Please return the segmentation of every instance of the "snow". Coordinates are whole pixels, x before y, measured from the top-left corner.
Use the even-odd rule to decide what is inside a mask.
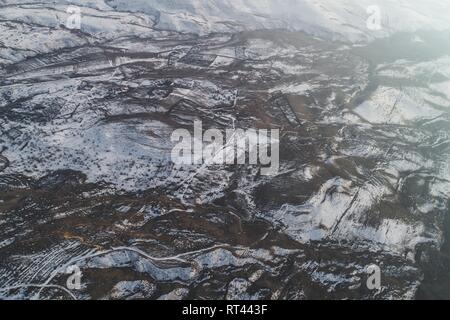
[[[171,30],[204,34],[215,32],[229,32],[267,28],[282,28],[302,31],[336,40],[345,40],[354,42],[368,41],[400,31],[433,30],[444,30],[450,28],[450,20],[448,16],[450,5],[446,0],[342,0],[338,1],[316,0],[195,0],[188,1],[180,0],[173,1],[143,0],[126,1],[122,0],[68,1],[60,0],[56,5],[50,0],[37,2],[7,0],[7,4],[20,4],[20,10],[14,6],[3,7],[0,13],[0,18],[8,18],[38,25],[47,30],[49,36],[42,32],[37,32],[32,36],[33,32],[21,32],[22,46],[37,41],[56,47],[68,37],[69,29],[64,39],[51,39],[52,30],[48,29],[65,23],[68,16],[66,10],[69,5],[79,5],[82,9],[82,31],[104,38],[110,38],[114,35],[126,36],[131,34],[150,37],[155,35],[154,27]],[[366,8],[377,4],[381,13],[381,31],[372,31],[367,28],[368,13]],[[43,9],[44,6],[53,10]],[[78,41],[83,41],[82,36]],[[40,29],[36,25],[35,30]]]
[[[402,90],[388,87],[379,87],[369,100],[365,101],[355,109],[355,112],[365,119],[372,123],[406,124],[410,122],[422,119],[432,119],[443,114],[443,112],[435,109],[424,103],[422,105],[418,97],[412,97],[418,94],[417,89],[413,89],[403,88]]]
[[[176,30],[203,33],[214,31],[223,31],[230,28],[221,23],[225,20],[233,21],[236,29],[284,28],[295,30],[302,30],[320,35],[327,34],[333,37],[355,41],[372,39],[399,31],[414,31],[418,29],[433,29],[442,30],[450,27],[450,22],[447,15],[449,7],[448,1],[436,0],[427,1],[423,0],[402,1],[394,0],[343,0],[339,1],[315,0],[208,0],[177,1],[139,0],[133,2],[118,0],[112,0],[107,3],[138,12],[151,13],[158,9],[162,14],[159,27]],[[369,16],[367,8],[373,5],[378,5],[381,12],[382,31],[372,31],[367,29],[367,20]]]

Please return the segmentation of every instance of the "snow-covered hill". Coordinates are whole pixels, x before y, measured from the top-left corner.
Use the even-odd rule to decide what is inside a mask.
[[[0,0],[0,299],[139,299],[409,299],[438,292],[443,285],[450,295],[450,258],[448,221],[450,186],[450,29],[448,0],[410,1],[341,0],[89,0]],[[261,175],[261,165],[176,165],[170,160],[174,145],[170,138],[175,129],[194,131],[193,124],[201,120],[204,129],[218,129],[223,132],[257,128],[280,129],[279,174],[272,176]],[[68,267],[78,266],[83,274],[81,290],[65,289]],[[368,266],[374,264],[382,270],[382,287],[371,291],[366,284]],[[67,27],[69,5],[80,7],[80,29]],[[379,28],[373,28],[379,10]],[[416,31],[409,33],[390,35],[399,31]]]
[[[117,25],[100,19],[108,12],[117,11],[117,20],[121,19],[119,12],[128,12],[139,13],[139,25],[163,29],[202,34],[245,30],[283,28],[303,31],[333,39],[355,41],[365,41],[384,36],[400,31],[415,31],[420,29],[437,30],[450,29],[450,2],[443,0],[339,0],[335,1],[323,0],[166,0],[92,0],[88,2],[81,0],[44,1],[2,0],[0,4],[7,4],[0,11],[0,17],[13,14],[19,4],[31,14],[18,16],[18,20],[26,20],[47,25],[59,25],[66,15],[65,10],[68,5],[75,5],[83,8],[83,28],[88,32],[96,31],[117,30]],[[367,27],[367,21],[376,21],[379,12],[380,29]],[[40,10],[43,8],[52,8],[52,10]],[[97,23],[91,22],[97,18]]]
[[[340,0],[336,1],[322,0],[177,0],[170,1],[146,0],[128,1],[124,0],[106,0],[107,4],[120,10],[128,10],[152,13],[158,12],[159,16],[158,27],[176,30],[198,32],[203,33],[233,29],[286,28],[297,30],[302,30],[322,35],[327,34],[335,38],[342,38],[354,41],[383,36],[396,31],[414,31],[418,29],[444,29],[450,27],[450,20],[448,16],[450,5],[449,1],[437,0],[426,1],[422,0]],[[375,13],[369,9],[374,6],[378,6],[380,15],[381,30],[375,31],[367,28],[367,20]]]

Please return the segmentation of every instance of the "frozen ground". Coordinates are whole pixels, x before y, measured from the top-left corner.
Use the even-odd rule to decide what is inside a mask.
[[[418,297],[448,297],[448,196],[450,189],[449,147],[450,49],[445,1],[380,1],[385,29],[375,32],[366,29],[366,1],[258,1],[127,1],[95,1],[88,2],[0,1],[0,294],[1,298],[84,299],[316,299],[412,299]],[[280,172],[274,176],[261,176],[259,166],[176,166],[171,161],[171,133],[178,128],[192,129],[194,120],[201,120],[205,129],[280,128]],[[66,29],[67,5],[82,5],[82,30]],[[367,266],[377,264],[383,274],[382,288],[373,292],[366,287]],[[83,273],[81,290],[66,289],[67,267],[77,265]]]

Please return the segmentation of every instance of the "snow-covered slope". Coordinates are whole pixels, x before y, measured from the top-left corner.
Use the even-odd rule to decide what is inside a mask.
[[[140,21],[132,28],[151,26],[163,29],[202,34],[213,32],[225,32],[245,30],[282,28],[304,31],[336,40],[365,41],[379,37],[383,37],[398,31],[435,30],[450,29],[450,20],[447,15],[450,10],[450,2],[443,0],[340,0],[335,1],[323,0],[172,0],[168,1],[152,0],[94,0],[87,2],[82,0],[40,1],[2,0],[10,7],[2,8],[0,16],[10,15],[16,4],[25,4],[30,10],[30,15],[18,18],[46,24],[53,24],[65,14],[63,6],[76,5],[83,8],[83,28],[88,32],[95,30],[108,29],[117,30],[117,26],[112,25],[92,24],[93,17],[100,17],[109,11],[140,13],[135,17]],[[55,7],[55,10],[50,11],[51,15],[44,18],[38,11],[31,8],[34,1],[40,7],[47,2],[46,7]],[[378,7],[380,27],[379,31],[367,26],[368,20],[376,22],[377,16],[373,6]],[[117,22],[122,18],[118,14]]]
[[[450,177],[450,32],[425,31],[448,28],[447,1],[215,0],[92,0],[88,1],[0,0],[0,298],[85,299],[147,298],[156,299],[194,298],[223,299],[412,299],[425,286],[448,278],[446,242],[450,241],[445,221],[449,211]],[[204,129],[280,128],[279,174],[262,177],[259,165],[175,165],[171,160],[171,133],[178,128],[192,129],[195,120],[201,120]],[[82,290],[71,291],[59,286],[67,280],[66,268],[77,265],[84,274]],[[381,290],[366,290],[367,266],[375,263],[383,271]],[[81,8],[81,30],[66,28],[69,4]],[[379,5],[381,30],[374,31],[366,25],[369,5]],[[328,39],[367,41],[397,32],[419,30],[366,43],[344,43]],[[263,28],[301,30],[308,33],[282,30],[237,31]]]
[[[160,13],[158,27],[182,31],[188,30],[203,33],[233,29],[285,28],[297,30],[303,30],[322,35],[327,34],[335,38],[342,38],[355,41],[373,38],[386,35],[396,31],[414,31],[418,29],[444,29],[450,27],[450,20],[448,16],[450,5],[449,1],[435,0],[428,1],[422,0],[375,0],[340,0],[336,1],[322,0],[195,0],[187,1],[181,0],[169,1],[147,0],[126,1],[122,0],[106,0],[107,4],[120,9],[133,10],[149,13]],[[369,10],[370,6],[379,6],[381,29],[377,31],[367,29],[367,22],[374,12]]]

